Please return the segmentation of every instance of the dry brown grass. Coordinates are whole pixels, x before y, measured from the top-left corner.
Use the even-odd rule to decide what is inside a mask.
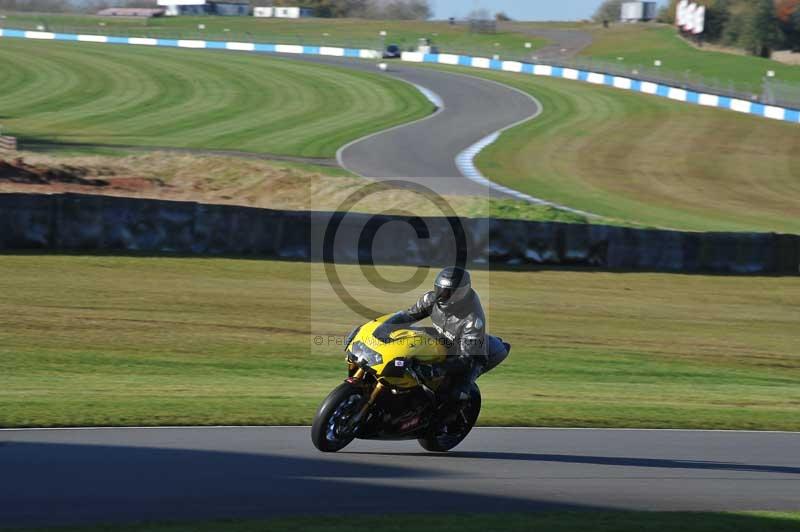
[[[0,192],[57,193],[66,192],[237,205],[265,208],[293,210],[338,210],[344,201],[370,182],[337,168],[253,158],[211,155],[184,154],[171,152],[148,152],[121,157],[104,155],[52,155],[33,153],[20,153],[27,164],[45,167],[62,168],[66,166],[77,169],[86,178],[100,178],[109,182],[109,186],[101,187],[59,183],[44,185],[16,183],[0,180]],[[471,217],[490,216],[519,219],[588,222],[583,217],[517,201],[507,200],[490,200],[486,197],[462,196],[444,196],[447,202],[458,215]],[[442,211],[433,203],[422,201],[414,191],[388,190],[370,195],[368,199],[357,203],[352,210],[362,212],[407,211],[411,204],[415,215],[422,216],[442,216]],[[609,218],[591,221],[613,223]]]

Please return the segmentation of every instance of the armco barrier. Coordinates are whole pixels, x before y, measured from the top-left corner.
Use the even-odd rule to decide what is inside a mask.
[[[579,81],[658,96],[681,102],[730,110],[762,117],[794,123],[800,123],[800,110],[763,104],[709,93],[703,93],[637,79],[609,74],[555,66],[450,54],[425,54],[417,52],[404,52],[401,58],[404,62],[433,63],[519,73]],[[318,46],[238,42],[111,36],[60,33],[14,29],[0,29],[0,37],[104,43],[203,49],[214,49],[257,52],[318,55],[370,59],[378,59],[381,54],[376,50]]]
[[[799,274],[800,261],[800,236],[765,233],[698,233],[638,229],[610,226],[490,219],[451,219],[440,217],[421,218],[353,213],[287,211],[169,201],[73,194],[45,195],[0,193],[0,251],[131,252],[158,254],[259,257],[306,261],[323,261],[326,238],[333,262],[434,266],[454,264],[463,250],[465,264],[474,267],[522,268],[542,265],[586,267],[606,270],[752,274]],[[453,228],[464,233],[461,248],[453,244]],[[335,235],[330,232],[332,216],[342,217]]]
[[[769,105],[707,93],[702,93],[661,84],[598,72],[594,72],[548,65],[524,63],[516,61],[506,61],[477,57],[447,54],[424,54],[417,52],[403,52],[402,60],[411,62],[443,64],[509,72],[579,81],[658,96],[681,102],[730,110],[762,117],[794,123],[800,123],[800,110]]]

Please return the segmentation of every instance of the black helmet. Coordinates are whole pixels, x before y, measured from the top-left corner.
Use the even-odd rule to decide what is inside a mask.
[[[462,268],[458,267],[449,267],[442,270],[437,276],[434,284],[434,288],[436,300],[440,307],[447,308],[456,305],[467,297],[471,291],[471,283],[470,274]]]

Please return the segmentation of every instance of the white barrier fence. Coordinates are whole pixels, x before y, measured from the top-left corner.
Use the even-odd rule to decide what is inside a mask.
[[[730,110],[762,117],[796,123],[800,123],[800,110],[767,105],[755,102],[711,94],[698,92],[656,83],[602,73],[546,65],[542,65],[449,54],[424,54],[417,52],[403,52],[402,61],[421,63],[435,63],[526,74],[579,81],[658,96],[682,102]]]
[[[376,59],[380,57],[380,53],[374,50],[318,46],[216,41],[169,39],[157,38],[126,37],[59,33],[10,29],[0,29],[0,37],[24,38],[29,39],[69,41],[104,43],[203,49],[216,49],[273,53],[280,53],[322,55],[367,59]]]

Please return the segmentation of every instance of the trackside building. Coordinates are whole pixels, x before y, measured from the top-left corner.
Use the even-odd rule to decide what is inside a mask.
[[[252,14],[256,17],[265,18],[282,18],[295,19],[312,17],[314,13],[313,9],[298,7],[255,7]]]
[[[187,15],[191,16],[202,15],[235,16],[249,16],[250,8],[248,1],[226,0],[222,1],[210,0],[157,0],[157,5],[165,7],[165,16],[174,16]]]
[[[634,2],[626,2],[621,5],[621,22],[630,22],[649,21],[655,19],[657,15],[657,3],[650,1],[638,1]]]

